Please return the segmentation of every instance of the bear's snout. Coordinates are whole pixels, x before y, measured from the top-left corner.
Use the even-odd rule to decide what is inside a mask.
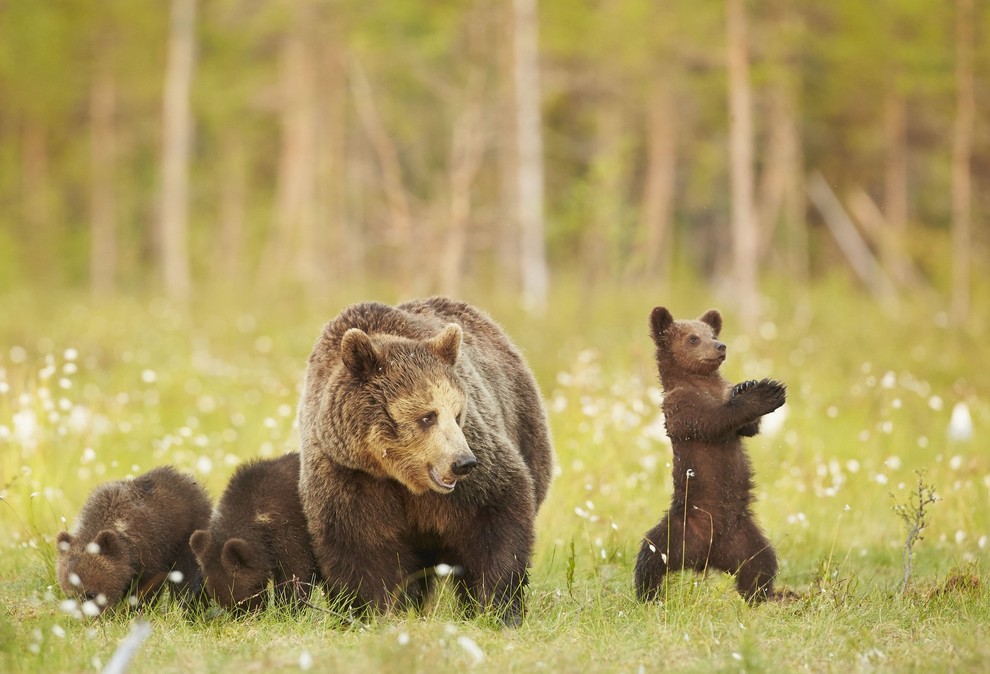
[[[450,467],[453,474],[459,477],[465,477],[478,463],[476,458],[472,453],[468,452],[457,457]]]
[[[717,351],[724,354],[725,353],[727,349],[726,344],[719,341],[715,341],[715,347]]]

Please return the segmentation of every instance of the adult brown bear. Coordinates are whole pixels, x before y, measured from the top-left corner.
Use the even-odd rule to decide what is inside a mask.
[[[543,402],[535,381],[522,356],[499,326],[473,306],[443,298],[431,298],[392,307],[377,303],[353,304],[326,325],[310,356],[299,411],[301,457],[300,494],[319,568],[330,593],[358,607],[389,608],[399,600],[420,601],[427,584],[409,579],[429,577],[428,569],[442,564],[459,569],[457,589],[468,604],[492,611],[508,624],[519,624],[523,613],[522,593],[533,549],[535,517],[551,483],[553,451]]]

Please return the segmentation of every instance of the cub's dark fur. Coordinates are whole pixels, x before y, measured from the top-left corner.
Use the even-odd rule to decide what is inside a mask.
[[[198,567],[187,540],[193,531],[208,524],[212,505],[205,491],[192,477],[165,465],[133,479],[107,482],[95,488],[81,511],[73,534],[62,531],[57,537],[57,575],[59,584],[67,596],[92,601],[102,610],[115,604],[132,592],[140,598],[152,597],[165,583],[171,571],[179,571],[183,578],[174,586],[181,595],[195,590],[199,580]]]
[[[652,312],[650,321],[660,379],[664,391],[663,412],[673,451],[673,494],[670,508],[657,525],[645,534],[634,572],[637,596],[643,600],[655,599],[662,588],[662,581],[668,570],[691,569],[697,571],[715,568],[735,575],[738,592],[749,601],[761,601],[774,596],[773,584],[778,563],[772,546],[757,525],[750,507],[753,500],[753,472],[740,438],[757,435],[761,417],[785,404],[785,385],[772,380],[748,381],[732,386],[720,375],[719,368],[726,356],[726,345],[717,340],[723,322],[719,313],[712,309],[696,320],[675,320],[667,308],[657,307]]]
[[[201,566],[208,595],[223,607],[250,610],[261,608],[266,603],[268,582],[274,580],[274,595],[278,603],[295,606],[308,599],[317,574],[316,566],[298,492],[300,462],[299,453],[289,453],[275,459],[257,460],[240,466],[233,475],[219,501],[208,528],[195,531],[188,540]]]

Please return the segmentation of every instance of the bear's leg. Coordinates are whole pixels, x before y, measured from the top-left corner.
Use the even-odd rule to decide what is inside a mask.
[[[724,556],[724,564],[718,566],[729,572],[735,574],[737,590],[749,602],[757,602],[766,601],[773,593],[773,582],[777,572],[777,559],[771,544],[753,520],[749,517],[744,517],[730,536],[724,541],[720,551]]]
[[[353,538],[334,546],[326,546],[320,552],[319,563],[328,596],[332,602],[339,602],[346,608],[362,611],[371,608],[386,610],[395,605],[403,579],[415,569],[415,557],[407,547],[397,540],[385,545],[372,546],[358,538]]]
[[[634,579],[638,598],[643,601],[655,600],[659,594],[664,577],[668,571],[690,570],[703,571],[708,565],[713,541],[711,517],[701,511],[696,511],[685,518],[683,508],[676,508],[666,514],[657,526],[646,533],[637,560]]]
[[[529,516],[521,517],[515,509],[500,509],[480,513],[468,523],[469,529],[459,531],[452,547],[463,562],[463,588],[472,603],[493,614],[506,626],[518,626],[522,623],[524,607],[523,602],[524,587],[528,584],[527,568],[531,559],[534,536],[533,518]]]
[[[642,601],[651,601],[656,599],[658,595],[671,558],[669,540],[669,513],[664,515],[659,524],[645,534],[636,562],[634,574],[634,581],[637,597]]]

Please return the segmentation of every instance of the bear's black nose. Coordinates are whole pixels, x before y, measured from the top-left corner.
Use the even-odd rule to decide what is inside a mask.
[[[716,342],[716,349],[720,352],[725,352],[727,347],[724,343],[720,342]]]
[[[460,477],[467,475],[477,464],[477,460],[473,454],[467,454],[461,456],[451,465],[451,469],[454,474]]]

